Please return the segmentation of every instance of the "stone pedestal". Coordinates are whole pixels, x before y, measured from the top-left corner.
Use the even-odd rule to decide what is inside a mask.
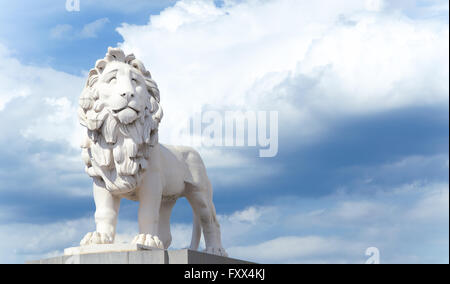
[[[138,245],[124,244],[115,244],[113,245],[100,245],[80,247],[70,248],[65,250],[65,255],[41,260],[27,262],[27,264],[250,264],[252,263],[236,259],[214,255],[202,252],[187,249],[175,250],[160,250]]]

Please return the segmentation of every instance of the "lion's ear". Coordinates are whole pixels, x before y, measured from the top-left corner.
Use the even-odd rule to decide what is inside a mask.
[[[130,64],[131,66],[131,62],[136,59],[136,58],[134,54],[131,54],[127,55],[125,59],[125,63]]]
[[[109,47],[106,55],[105,58],[108,62],[117,61],[121,62],[125,62],[125,55],[122,49]]]
[[[104,70],[106,66],[107,63],[106,60],[101,59],[96,62],[95,68],[97,69],[99,75],[100,74],[104,71]]]
[[[144,77],[149,78],[151,78],[151,75],[149,71],[147,71],[144,65],[140,60],[136,59],[135,59],[131,61],[130,60],[129,64],[140,71]]]

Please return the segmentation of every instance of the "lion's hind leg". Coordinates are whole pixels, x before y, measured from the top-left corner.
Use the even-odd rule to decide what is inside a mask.
[[[182,152],[184,161],[186,166],[185,179],[185,195],[191,205],[194,212],[194,219],[193,236],[191,244],[191,248],[197,248],[200,238],[200,225],[203,230],[203,234],[205,239],[206,251],[217,255],[228,256],[222,246],[221,238],[220,227],[216,217],[216,213],[212,198],[212,186],[207,175],[205,166],[198,152],[191,148],[185,147]]]
[[[214,205],[212,201],[212,193],[211,186],[209,183],[208,188],[201,187],[194,185],[189,185],[187,198],[193,209],[195,216],[200,222],[203,232],[206,247],[205,251],[209,253],[224,256],[228,256],[222,245],[221,238],[220,226],[216,216],[216,213]]]

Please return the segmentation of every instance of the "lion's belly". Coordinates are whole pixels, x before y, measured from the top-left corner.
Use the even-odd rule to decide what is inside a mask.
[[[196,151],[190,147],[176,146],[172,146],[158,144],[152,150],[149,161],[149,167],[143,174],[144,183],[137,189],[128,193],[123,193],[119,196],[133,200],[138,200],[137,192],[152,183],[151,179],[160,179],[162,187],[162,193],[163,199],[175,199],[185,195],[186,184],[192,184],[201,185],[202,188],[207,187],[209,181],[206,174],[206,170],[200,157]]]

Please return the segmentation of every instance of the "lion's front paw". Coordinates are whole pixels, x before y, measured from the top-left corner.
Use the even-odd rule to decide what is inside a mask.
[[[133,239],[132,243],[134,244],[138,244],[146,246],[160,249],[164,249],[164,245],[163,244],[157,236],[153,236],[149,234],[139,234]]]
[[[113,242],[113,236],[110,235],[110,234],[95,232],[90,232],[86,234],[85,237],[81,240],[80,245],[85,246],[83,245],[103,244],[112,244]]]
[[[225,249],[221,247],[215,248],[217,247],[209,247],[211,248],[206,248],[205,251],[207,253],[216,255],[226,257],[228,257],[228,255],[225,250]]]

